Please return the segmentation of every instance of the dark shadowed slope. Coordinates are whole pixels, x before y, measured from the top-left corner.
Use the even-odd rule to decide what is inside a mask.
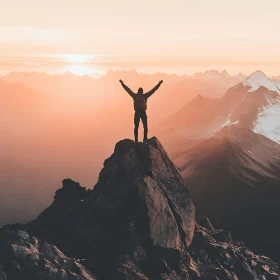
[[[180,157],[176,161],[191,192],[199,216],[207,214],[217,226],[229,229],[235,237],[243,240],[251,247],[258,251],[277,258],[280,246],[278,235],[280,228],[276,221],[280,218],[280,205],[279,201],[280,189],[280,145],[261,135],[255,133],[249,129],[232,125],[226,127],[214,137],[203,142],[188,151]]]
[[[194,207],[188,191],[178,170],[170,160],[157,138],[151,138],[147,144],[136,144],[130,140],[124,140],[117,143],[114,153],[105,161],[98,182],[93,191],[86,190],[77,183],[69,179],[63,180],[63,187],[56,192],[53,204],[28,225],[22,226],[8,226],[0,232],[0,241],[6,251],[8,258],[0,250],[0,274],[2,279],[15,280],[14,275],[22,279],[27,275],[32,279],[85,279],[116,280],[155,280],[174,279],[178,280],[195,279],[277,279],[279,272],[277,265],[268,258],[256,255],[242,244],[233,240],[229,232],[222,230],[215,230],[207,218],[203,218],[198,226],[195,222]],[[56,245],[69,256],[79,257],[79,261],[66,257],[56,247],[31,236],[34,235]],[[92,272],[93,277],[79,262]],[[29,234],[22,230],[27,230]]]

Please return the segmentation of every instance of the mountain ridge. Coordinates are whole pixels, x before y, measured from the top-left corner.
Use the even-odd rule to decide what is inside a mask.
[[[189,187],[196,207],[198,216],[207,214],[212,221],[219,227],[224,227],[231,231],[238,239],[242,238],[252,248],[270,256],[277,258],[278,247],[280,246],[276,232],[280,231],[276,222],[279,211],[280,205],[276,198],[280,195],[279,185],[280,181],[280,145],[262,135],[254,133],[252,130],[235,125],[231,125],[225,127],[213,137],[188,150],[174,161],[179,167],[182,175]],[[262,217],[263,221],[263,225],[260,229],[257,217]],[[266,245],[256,245],[263,237],[266,241]],[[264,229],[271,228],[269,232]]]

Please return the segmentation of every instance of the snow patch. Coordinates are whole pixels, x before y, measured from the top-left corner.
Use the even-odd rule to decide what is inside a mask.
[[[224,127],[230,124],[230,119],[228,118],[225,123],[222,124],[221,127]]]
[[[260,86],[262,86],[268,89],[268,90],[278,92],[280,95],[280,90],[276,83],[275,83],[262,72],[261,71],[257,71],[254,73],[246,79],[243,83],[244,86],[250,86],[251,88],[249,91],[249,92],[253,92],[257,90]]]
[[[260,112],[259,113],[256,121],[255,124],[254,132],[261,134],[269,138],[274,141],[280,143],[280,99],[278,99],[278,103],[272,104],[266,107]]]
[[[249,150],[246,151],[252,155],[254,154]]]

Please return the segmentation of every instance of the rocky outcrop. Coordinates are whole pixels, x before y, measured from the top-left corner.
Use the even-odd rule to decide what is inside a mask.
[[[229,232],[222,230],[209,230],[197,224],[196,228],[194,238],[191,246],[188,251],[190,256],[188,269],[191,271],[192,279],[234,279],[232,280],[245,279],[259,280],[264,279],[279,279],[280,272],[278,266],[273,261],[266,257],[261,255],[256,255],[241,242],[235,242],[232,238]]]
[[[35,237],[31,237],[26,231],[20,230],[13,230],[5,228],[0,231],[0,242],[1,246],[0,257],[0,280],[18,280],[22,279],[35,280],[58,280],[62,279],[73,280],[92,280],[97,279],[75,259],[66,257],[57,247],[46,242],[42,241]]]
[[[29,224],[29,232],[57,246],[67,254],[89,260],[92,271],[97,271],[97,276],[115,278],[118,270],[116,263],[118,259],[124,258],[125,253],[132,252],[136,247],[149,252],[154,258],[160,258],[159,252],[164,252],[168,256],[185,249],[191,244],[195,226],[195,210],[188,190],[178,170],[168,157],[164,149],[156,138],[151,138],[147,144],[140,143],[136,144],[132,141],[127,139],[117,143],[113,155],[104,162],[104,167],[100,173],[98,182],[92,191],[87,191],[71,180],[64,180],[62,189],[57,191],[53,204],[48,208],[34,221]],[[106,259],[106,268],[103,266]]]
[[[177,168],[170,160],[157,138],[152,138],[145,144],[141,143],[135,144],[131,139],[118,142],[113,153],[104,163],[98,182],[92,191],[84,189],[77,183],[69,179],[63,181],[63,187],[57,191],[52,205],[40,214],[37,219],[24,226],[7,227],[0,239],[5,249],[1,259],[0,276],[4,279],[38,279],[75,279],[122,280],[143,280],[172,279],[176,280],[199,279],[230,279],[278,279],[279,269],[270,259],[256,255],[239,242],[235,242],[228,231],[216,230],[207,217],[203,218],[198,226],[195,222],[195,210],[188,190]],[[8,254],[9,258],[4,259],[4,254]],[[67,258],[58,248],[71,258]]]

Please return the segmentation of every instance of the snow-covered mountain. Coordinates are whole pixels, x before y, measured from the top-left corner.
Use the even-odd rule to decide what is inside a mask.
[[[280,88],[279,84],[273,81],[267,77],[261,72],[256,72],[243,82],[252,88],[248,91],[252,91],[258,87],[263,86],[269,90],[275,92],[279,93],[278,97],[277,94],[274,99],[268,101],[267,106],[263,106],[259,111],[257,117],[255,121],[254,131],[264,135],[271,139],[280,143]]]
[[[280,93],[280,90],[277,84],[275,83],[269,78],[261,71],[256,71],[245,80],[242,84],[246,86],[249,86],[250,88],[249,92],[253,92],[257,90],[258,88],[262,86],[266,88],[271,91],[275,91],[279,93]]]
[[[227,125],[236,125],[252,129],[256,132],[264,135],[274,141],[280,142],[280,87],[270,79],[262,71],[257,71],[243,81],[230,88],[221,98],[210,100],[204,97],[200,96],[184,106],[179,111],[159,125],[158,132],[162,140],[167,147],[172,146],[174,147],[174,143],[182,143],[183,139],[186,141],[190,139],[206,139],[213,136]]]

